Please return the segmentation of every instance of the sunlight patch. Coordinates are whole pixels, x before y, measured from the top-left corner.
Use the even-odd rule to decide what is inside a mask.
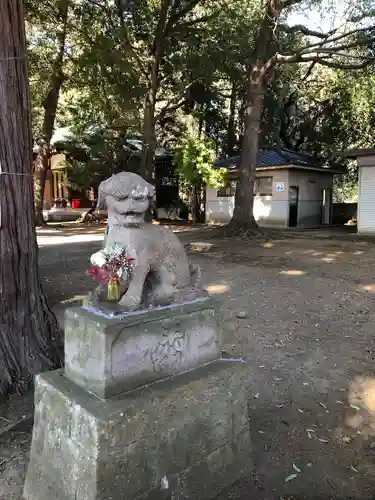
[[[82,301],[88,296],[86,295],[76,295],[68,299],[60,301],[59,304],[69,304]]]
[[[230,287],[228,285],[222,284],[212,284],[207,287],[207,291],[211,294],[213,295],[217,295],[225,293],[228,291],[229,291]]]
[[[323,257],[321,260],[327,263],[332,263],[335,259],[336,258],[330,257]]]
[[[291,270],[286,270],[280,271],[280,273],[279,274],[287,276],[301,276],[307,274],[303,271],[301,270],[289,269]]]
[[[77,243],[96,242],[103,241],[104,234],[77,234],[69,236],[65,236],[60,233],[60,235],[52,236],[42,235],[38,235],[37,239],[39,248],[40,247],[70,244]]]
[[[351,382],[349,390],[348,401],[351,407],[355,409],[364,408],[369,412],[373,414],[375,413],[375,379],[371,377],[362,376],[358,376]]]

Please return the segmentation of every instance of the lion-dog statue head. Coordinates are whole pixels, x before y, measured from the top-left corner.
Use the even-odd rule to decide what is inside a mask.
[[[137,174],[129,172],[121,172],[104,181],[99,185],[98,196],[98,208],[103,209],[107,208],[108,214],[111,219],[111,224],[130,226],[136,226],[144,223],[145,214],[155,194],[155,188],[141,177]]]

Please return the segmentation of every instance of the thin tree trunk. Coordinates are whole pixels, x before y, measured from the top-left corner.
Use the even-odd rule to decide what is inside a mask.
[[[45,188],[48,169],[49,171],[49,156],[50,146],[47,140],[40,138],[38,141],[38,155],[35,162],[34,175],[34,195],[35,217],[35,226],[42,226],[47,224],[43,216],[43,212]]]
[[[233,155],[235,143],[235,121],[236,109],[237,91],[235,82],[233,82],[232,87],[230,101],[230,105],[228,122],[227,133],[227,141],[226,154],[229,156]]]
[[[281,10],[280,0],[267,0],[265,7],[264,16],[257,39],[254,58],[249,62],[248,71],[247,101],[245,110],[244,133],[238,179],[235,196],[235,205],[232,219],[228,225],[228,233],[236,233],[255,234],[261,232],[253,216],[253,190],[259,147],[260,125],[265,94],[273,66],[273,57],[277,50],[275,43],[277,24]]]
[[[50,82],[50,87],[47,95],[43,102],[44,116],[42,130],[42,138],[39,139],[39,146],[38,157],[36,162],[34,188],[35,194],[35,210],[36,226],[44,225],[43,209],[45,188],[51,152],[51,144],[60,92],[64,80],[63,69],[67,30],[69,6],[70,0],[60,0],[58,9],[59,13],[58,19],[61,23],[62,27],[61,31],[57,33],[57,37],[59,48],[58,53],[52,67]]]
[[[145,98],[143,132],[143,148],[140,175],[145,178],[148,182],[152,182],[154,175],[155,152],[156,146],[155,121],[155,114],[156,96],[159,84],[158,79],[158,74],[159,70],[157,61],[153,61],[150,65],[150,84]]]
[[[61,339],[56,319],[49,308],[41,287],[38,269],[38,255],[34,222],[32,156],[31,117],[23,7],[22,0],[1,0],[0,5],[0,150],[0,207],[1,211],[0,236],[0,291],[1,295],[0,308],[0,396],[4,396],[11,388],[20,391],[27,389],[33,378],[36,373],[58,366],[60,360],[56,346]]]
[[[197,187],[196,189],[197,205],[197,218],[198,222],[204,222],[205,218],[205,203],[204,194],[206,187],[204,183],[200,183]]]
[[[201,138],[203,133],[204,119],[204,112],[205,104],[203,103],[199,106],[198,115],[198,137]]]
[[[195,226],[197,222],[198,214],[197,215],[198,209],[198,203],[197,190],[197,186],[194,185],[191,190],[191,208],[192,224]]]
[[[158,87],[158,64],[154,61],[150,70],[151,75],[149,88],[145,100],[144,113],[143,136],[142,157],[141,162],[140,175],[150,183],[154,184],[155,153],[156,145],[155,122],[155,115],[156,95]],[[145,215],[145,222],[152,222],[153,216],[151,206]]]

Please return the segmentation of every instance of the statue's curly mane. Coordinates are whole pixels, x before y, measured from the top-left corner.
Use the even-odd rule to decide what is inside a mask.
[[[98,190],[98,208],[105,208],[106,204],[106,197],[110,195],[116,198],[121,199],[128,197],[135,192],[143,194],[146,198],[152,199],[155,193],[155,188],[141,177],[137,174],[130,172],[121,172],[100,183]]]

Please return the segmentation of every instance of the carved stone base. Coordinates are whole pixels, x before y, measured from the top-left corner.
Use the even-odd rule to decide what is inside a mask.
[[[103,401],[83,390],[66,378],[60,370],[37,377],[35,419],[30,460],[24,491],[24,500],[191,500],[212,499],[222,490],[251,472],[251,449],[244,382],[246,363],[220,360],[195,370],[109,400]]]
[[[65,372],[67,377],[79,385],[102,398],[108,398],[151,382],[184,372],[219,358],[221,354],[222,340],[221,330],[217,323],[217,315],[214,299],[208,298],[200,301],[145,311],[140,311],[120,316],[112,317],[79,307],[67,309],[65,319]]]

